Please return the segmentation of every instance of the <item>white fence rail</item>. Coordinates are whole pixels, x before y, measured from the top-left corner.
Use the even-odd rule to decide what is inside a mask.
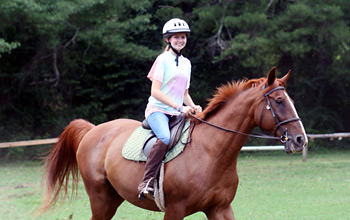
[[[284,146],[282,145],[272,145],[270,146],[243,146],[241,150],[242,151],[263,151],[280,150],[284,150]]]
[[[310,140],[313,141],[314,139],[321,138],[326,139],[324,138],[329,138],[331,140],[337,139],[338,140],[342,140],[344,138],[349,138],[350,136],[350,132],[348,133],[339,133],[323,134],[309,134],[307,135]]]

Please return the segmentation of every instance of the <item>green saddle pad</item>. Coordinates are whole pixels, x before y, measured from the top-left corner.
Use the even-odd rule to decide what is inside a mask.
[[[136,161],[146,161],[147,159],[146,155],[144,154],[142,149],[143,147],[144,142],[148,135],[150,134],[151,130],[145,129],[141,126],[137,128],[136,128],[123,147],[122,152],[122,156],[126,159]],[[182,134],[179,141],[178,142],[166,155],[164,162],[168,162],[175,158],[177,156],[183,151],[185,147],[185,143],[187,143],[189,132],[190,121],[188,120],[187,120],[184,126]]]

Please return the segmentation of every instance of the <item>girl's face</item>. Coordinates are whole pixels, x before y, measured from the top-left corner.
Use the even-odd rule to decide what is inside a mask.
[[[173,35],[166,41],[169,41],[174,49],[178,51],[180,51],[186,46],[187,40],[187,35],[184,33],[177,33]]]

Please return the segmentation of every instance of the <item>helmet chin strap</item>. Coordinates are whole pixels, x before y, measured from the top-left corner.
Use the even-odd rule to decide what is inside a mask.
[[[178,66],[178,60],[179,56],[183,55],[182,54],[181,55],[182,51],[181,49],[180,52],[175,49],[171,44],[169,41],[168,44],[169,46],[176,55],[176,60],[175,58],[176,66]]]

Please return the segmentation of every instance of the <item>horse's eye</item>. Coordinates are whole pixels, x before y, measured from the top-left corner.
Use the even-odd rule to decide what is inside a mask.
[[[283,104],[284,100],[282,98],[278,98],[274,101],[278,104]]]

